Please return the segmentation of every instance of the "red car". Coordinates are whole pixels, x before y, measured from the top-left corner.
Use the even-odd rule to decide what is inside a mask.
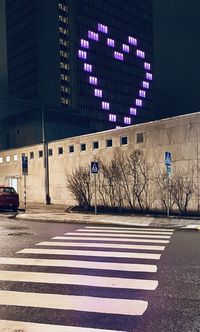
[[[0,208],[10,209],[14,211],[18,211],[17,210],[19,206],[19,196],[18,194],[13,187],[4,186],[0,186]]]

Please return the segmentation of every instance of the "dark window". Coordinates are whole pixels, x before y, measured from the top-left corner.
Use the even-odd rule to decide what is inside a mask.
[[[60,154],[58,155],[63,154],[63,147],[59,147],[58,150],[58,154]]]
[[[136,142],[139,143],[143,143],[144,141],[144,134],[142,133],[137,133],[136,136]]]
[[[72,153],[74,152],[74,147],[75,146],[71,145],[69,147],[69,152]]]
[[[99,147],[99,143],[100,142],[96,141],[94,142],[93,143],[93,149],[98,149]]]
[[[112,139],[108,139],[107,141],[106,139],[106,147],[112,147]]]
[[[128,144],[128,140],[127,136],[123,136],[125,137],[121,137],[121,145],[125,145]]]
[[[86,144],[84,143],[82,144],[81,145],[81,151],[85,151],[86,149]]]
[[[30,152],[30,159],[34,159],[34,152]]]
[[[43,157],[43,151],[41,150],[39,150],[39,157]]]
[[[51,149],[48,150],[48,155],[51,156],[53,155],[53,150]]]

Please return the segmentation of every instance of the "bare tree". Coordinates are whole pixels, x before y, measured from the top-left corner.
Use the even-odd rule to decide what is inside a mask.
[[[157,188],[157,192],[159,199],[159,200],[161,203],[161,207],[166,210],[167,210],[168,200],[168,192],[169,194],[169,209],[172,210],[175,202],[174,200],[174,196],[172,194],[171,178],[168,178],[168,176],[165,170],[164,169],[160,169],[160,165],[157,165],[156,173],[154,178],[155,184]]]
[[[90,177],[90,169],[87,167],[79,167],[72,172],[72,174],[67,176],[66,179],[66,184],[68,189],[72,194],[79,206],[85,209],[90,209],[94,190],[93,189],[92,183]]]

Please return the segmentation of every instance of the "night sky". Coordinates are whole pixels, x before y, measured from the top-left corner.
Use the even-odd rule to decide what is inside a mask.
[[[154,0],[154,61],[155,107],[160,117],[164,117],[200,111],[200,0]]]

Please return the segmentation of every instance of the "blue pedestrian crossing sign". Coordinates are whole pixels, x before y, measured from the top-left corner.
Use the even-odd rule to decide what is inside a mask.
[[[98,162],[91,162],[91,173],[97,174],[99,169],[99,165]]]
[[[165,152],[165,165],[171,165],[171,152]]]

